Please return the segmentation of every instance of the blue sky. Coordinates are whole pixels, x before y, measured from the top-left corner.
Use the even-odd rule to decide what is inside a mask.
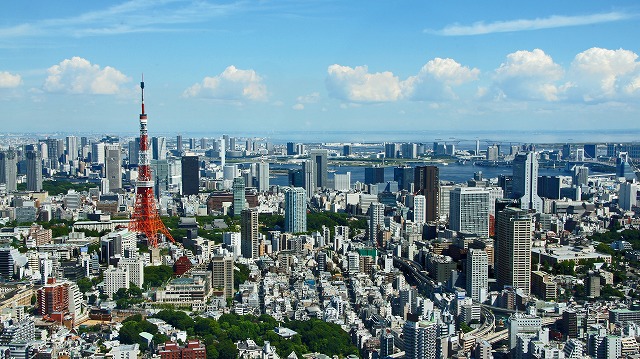
[[[490,129],[535,130],[578,128],[585,130],[639,128],[640,73],[639,46],[640,8],[634,1],[542,1],[526,4],[504,1],[416,1],[394,2],[370,1],[243,1],[133,0],[129,1],[5,1],[0,3],[0,111],[4,132],[136,132],[139,109],[138,81],[144,71],[150,132],[253,132],[321,130],[485,130]]]

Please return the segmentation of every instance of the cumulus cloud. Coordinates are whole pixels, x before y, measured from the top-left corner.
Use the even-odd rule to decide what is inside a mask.
[[[480,70],[462,66],[453,59],[436,58],[424,65],[417,75],[409,77],[405,80],[401,80],[391,72],[369,73],[367,66],[358,66],[353,68],[336,64],[329,66],[326,84],[331,96],[348,102],[391,102],[406,98],[412,100],[447,99],[457,98],[451,87],[476,80]]]
[[[0,72],[0,88],[15,88],[19,86],[22,82],[22,77],[18,74],[12,74],[8,72]]]
[[[297,110],[302,110],[306,107],[303,104],[299,103],[298,103],[294,105],[293,104],[292,109]]]
[[[440,58],[435,58],[424,65],[416,76],[409,77],[403,84],[405,96],[415,100],[452,99],[457,98],[451,87],[479,79],[478,78],[480,71],[475,68],[471,69],[460,64],[454,60],[449,58],[444,59]]]
[[[495,71],[494,84],[498,91],[500,97],[508,99],[539,100],[555,101],[559,99],[559,95],[561,89],[558,83],[564,76],[564,71],[561,66],[555,63],[552,58],[539,48],[532,51],[517,51],[507,55],[507,60]]]
[[[52,66],[47,70],[48,75],[42,88],[48,92],[55,92],[77,94],[117,94],[122,90],[121,86],[129,82],[129,78],[115,68],[107,66],[103,68],[80,57],[73,57],[70,59],[65,59],[57,65]]]
[[[326,85],[329,92],[330,96],[347,101],[354,102],[389,102],[398,100],[402,97],[401,83],[397,76],[394,76],[392,72],[387,72],[369,73],[367,66],[358,66],[354,68],[335,64],[328,67],[328,76],[326,80]]]
[[[637,54],[631,51],[622,49],[614,50],[599,48],[592,48],[576,55],[571,65],[568,76],[570,81],[568,92],[572,99],[580,99],[587,102],[611,100],[617,100],[640,94],[640,65]]]
[[[296,101],[297,103],[291,107],[293,108],[291,109],[298,110],[302,110],[305,108],[305,104],[311,104],[316,103],[320,100],[320,95],[317,91],[307,95],[297,97]]]
[[[196,83],[184,91],[184,97],[200,97],[221,100],[242,101],[240,100],[263,101],[267,100],[267,88],[262,79],[253,69],[245,70],[239,69],[232,65],[228,67],[219,75],[212,77],[205,77],[201,83]]]

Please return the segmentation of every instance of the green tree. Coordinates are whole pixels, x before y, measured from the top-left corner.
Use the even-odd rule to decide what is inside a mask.
[[[85,293],[92,289],[93,284],[92,283],[90,279],[86,277],[82,277],[76,282],[78,286],[80,291],[83,293]]]

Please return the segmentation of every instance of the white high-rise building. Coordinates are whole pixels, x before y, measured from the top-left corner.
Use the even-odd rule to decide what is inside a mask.
[[[458,187],[450,191],[449,218],[450,229],[459,232],[474,233],[480,237],[485,238],[489,237],[489,191],[483,188],[477,187]]]
[[[506,286],[511,286],[520,290],[529,295],[531,284],[531,251],[533,231],[534,228],[531,215],[525,210],[511,207],[507,207],[497,215],[496,224],[495,256],[496,260],[496,279],[500,289]]]
[[[385,210],[385,205],[381,203],[375,202],[370,205],[369,210],[369,241],[376,243],[377,237],[377,232],[385,228],[384,218]]]
[[[101,142],[97,143],[93,143],[92,146],[91,155],[92,163],[103,164],[105,163],[105,143]]]
[[[305,189],[297,187],[289,187],[285,193],[285,231],[291,233],[299,233],[307,231],[307,223],[306,212],[307,206]]]
[[[637,199],[638,185],[635,183],[624,182],[620,184],[618,195],[618,199],[619,207],[623,210],[628,211],[632,209],[632,207],[636,206],[637,202],[636,197]]]
[[[269,190],[269,162],[261,162],[257,164],[257,188],[259,192],[265,192]]]
[[[413,214],[414,222],[418,224],[424,224],[426,221],[426,197],[423,195],[415,195],[413,198],[414,203],[413,204]]]
[[[142,288],[144,281],[144,261],[140,258],[122,258],[118,263],[118,268],[124,269],[128,272],[129,276],[129,281],[137,286],[137,287]]]
[[[467,254],[466,267],[466,289],[468,294],[473,300],[481,303],[486,300],[488,292],[488,255],[484,250],[471,248]]]
[[[403,327],[403,333],[405,349],[405,359],[437,359],[437,340],[437,323],[428,321],[417,321],[417,319],[407,319]]]
[[[69,160],[73,160],[77,158],[78,156],[78,137],[74,136],[67,136],[65,140],[66,144],[66,151],[69,157]]]
[[[130,285],[130,280],[129,273],[126,269],[122,268],[116,268],[110,266],[104,273],[104,293],[110,298],[112,298],[114,293],[122,288],[129,289]]]
[[[543,202],[537,193],[538,169],[538,159],[535,151],[516,155],[513,161],[513,180],[512,184],[513,192],[513,198],[520,199],[522,209],[533,210],[539,213],[543,213]]]
[[[347,172],[346,174],[341,174],[335,173],[334,176],[334,189],[337,191],[341,191],[345,192],[350,190],[351,186],[351,172]]]

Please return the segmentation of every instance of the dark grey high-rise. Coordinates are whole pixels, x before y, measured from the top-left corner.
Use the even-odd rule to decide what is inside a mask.
[[[327,173],[328,169],[328,151],[324,149],[315,149],[310,151],[310,158],[313,164],[313,170],[315,177],[315,186],[317,187],[324,188],[328,187],[328,177]]]
[[[6,192],[15,192],[17,189],[17,157],[15,151],[11,150],[0,152],[0,183],[4,183],[6,186]]]
[[[400,190],[405,190],[409,191],[411,188],[411,183],[413,183],[414,178],[414,172],[413,168],[409,167],[395,167],[394,170],[394,179],[398,184]]]
[[[439,168],[436,166],[417,166],[414,171],[414,192],[417,194],[421,194],[425,196],[426,204],[426,216],[425,218],[427,222],[439,221],[440,186],[439,177]]]
[[[364,178],[365,184],[374,184],[383,183],[385,182],[384,173],[384,167],[366,167],[365,170],[365,180]]]
[[[182,187],[182,195],[191,195],[198,194],[199,190],[199,163],[198,156],[183,156],[181,159]]]
[[[42,158],[40,152],[36,150],[26,152],[27,164],[27,191],[42,192]]]

